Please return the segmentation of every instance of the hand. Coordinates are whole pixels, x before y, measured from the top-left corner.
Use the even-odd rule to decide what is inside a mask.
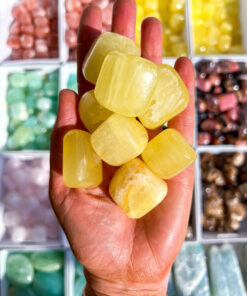
[[[57,216],[65,232],[76,257],[84,266],[87,280],[86,295],[136,295],[141,296],[166,295],[166,291],[171,267],[180,249],[185,237],[190,212],[192,196],[194,171],[192,166],[168,182],[168,195],[161,204],[141,219],[136,220],[128,218],[124,212],[115,204],[109,196],[108,190],[109,182],[116,168],[104,165],[104,181],[98,188],[90,189],[70,189],[64,185],[62,177],[62,144],[64,133],[73,128],[83,128],[78,115],[77,108],[79,99],[85,91],[94,88],[82,77],[82,62],[93,41],[101,33],[102,25],[101,12],[99,8],[91,6],[85,9],[81,21],[78,36],[78,80],[79,96],[71,90],[64,90],[60,92],[59,107],[57,119],[51,138],[51,161],[50,194],[51,201]],[[188,58],[179,58],[174,67],[180,75],[187,87],[191,97],[189,105],[184,112],[169,122],[169,126],[179,130],[189,142],[193,144],[194,112],[194,81],[193,66]],[[153,18],[147,18],[142,25],[142,56],[159,65],[162,61],[162,28],[160,22]],[[136,16],[136,5],[134,0],[118,0],[114,7],[112,31],[126,36],[134,40]]]

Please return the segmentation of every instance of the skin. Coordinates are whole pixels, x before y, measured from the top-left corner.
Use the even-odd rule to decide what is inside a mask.
[[[62,90],[60,94],[57,120],[51,136],[51,157],[50,198],[56,214],[66,234],[75,255],[80,262],[84,265],[87,282],[86,295],[136,295],[140,296],[165,295],[167,288],[171,267],[184,241],[190,212],[193,186],[194,168],[191,166],[168,182],[168,195],[160,205],[142,218],[137,220],[128,218],[125,214],[111,199],[108,192],[109,182],[116,168],[104,164],[104,181],[98,188],[90,189],[72,189],[65,186],[62,177],[62,145],[63,137],[68,130],[75,128],[83,129],[77,110],[78,101],[84,92],[94,88],[83,77],[81,69],[83,60],[92,43],[101,32],[102,26],[102,17],[100,8],[92,6],[86,9],[82,16],[78,36],[78,88],[79,96],[71,90]],[[169,122],[169,126],[180,131],[189,142],[193,144],[194,114],[194,76],[192,63],[189,59],[182,57],[176,61],[175,68],[183,80],[188,89],[191,98],[188,106],[185,111]],[[150,60],[157,64],[162,63],[162,28],[160,22],[156,19],[147,17],[142,24],[141,45],[142,57]],[[135,35],[136,5],[134,0],[118,0],[114,7],[112,30],[134,40]],[[150,132],[150,137],[156,135],[160,130]]]

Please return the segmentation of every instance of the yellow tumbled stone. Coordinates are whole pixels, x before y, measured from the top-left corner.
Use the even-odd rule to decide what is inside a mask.
[[[151,129],[155,129],[181,112],[185,109],[189,101],[189,94],[182,80],[178,74],[175,69],[168,65],[158,65],[158,81],[154,92],[151,100],[151,104],[146,112],[138,118],[146,128]]]
[[[185,18],[183,14],[178,13],[174,13],[170,15],[169,24],[170,28],[175,32],[181,32],[183,30],[184,26]]]
[[[179,173],[195,161],[196,157],[196,153],[179,132],[174,129],[168,128],[159,134],[149,142],[146,148],[142,154],[143,159],[150,169],[160,177],[164,179],[169,179],[173,177]]]
[[[107,109],[125,116],[135,117],[140,115],[146,111],[150,103],[151,97],[157,82],[157,67],[154,63],[142,58],[118,52],[112,52],[107,55],[103,63],[95,88],[95,97],[98,102]]]
[[[85,93],[80,100],[78,108],[79,113],[81,121],[82,121],[85,126],[91,133],[104,121],[112,114],[112,112],[106,109],[98,103],[96,99],[95,100],[94,91],[92,90]]]
[[[130,39],[119,34],[114,33],[110,32],[107,32],[100,35],[96,40],[92,46],[85,59],[83,65],[83,72],[85,79],[94,84],[96,84],[97,79],[103,62],[107,54],[112,51],[118,51],[126,53],[131,55],[140,56],[140,48]]]
[[[130,160],[135,158],[143,152],[147,144],[148,140],[148,135],[146,129],[134,118],[125,117],[121,115],[117,114],[113,114],[105,121],[92,133],[91,138],[91,142],[92,146],[95,151],[100,157],[103,160],[107,163],[113,166],[119,166]]]
[[[83,131],[74,129],[66,133],[63,140],[63,180],[66,186],[73,188],[90,188],[97,187],[102,181],[102,162],[95,152],[94,152],[90,142],[90,133]]]
[[[153,173],[151,171],[144,163],[144,162],[137,158],[130,161],[125,164],[117,170],[111,181],[109,189],[110,194],[113,199],[129,217],[134,218],[139,218],[145,215],[161,202],[165,197],[167,193],[167,184]]]

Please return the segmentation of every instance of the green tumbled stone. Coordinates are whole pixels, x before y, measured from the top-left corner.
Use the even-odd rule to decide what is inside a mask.
[[[53,80],[58,81],[58,71],[54,71],[48,74],[47,75],[48,80],[55,81]]]
[[[47,131],[47,129],[39,124],[37,124],[37,125],[33,127],[33,132],[37,135],[41,134],[45,134]]]
[[[25,73],[14,73],[9,76],[9,80],[11,85],[16,88],[25,88],[27,85],[27,78]]]
[[[36,105],[37,109],[41,110],[42,111],[49,111],[52,107],[53,104],[52,99],[44,97],[42,97],[38,99]]]
[[[7,141],[6,145],[8,150],[14,150],[18,149],[18,145],[17,144],[13,139],[14,138],[10,137],[7,139]]]
[[[56,96],[58,93],[58,86],[57,82],[51,81],[47,82],[46,82],[44,86],[44,91],[46,96]]]
[[[20,147],[24,146],[29,142],[35,141],[34,140],[34,134],[31,128],[27,127],[22,125],[17,128],[12,137],[13,140],[19,148]]]
[[[44,133],[46,134],[41,134],[37,135],[35,141],[36,139],[36,143],[38,147],[38,149],[44,150],[48,150],[50,146],[50,135],[49,137],[48,133]]]
[[[7,92],[7,103],[10,104],[20,102],[20,101],[24,101],[25,99],[25,93],[23,89],[21,88],[9,88]]]
[[[77,78],[76,74],[72,73],[69,75],[68,83],[67,81],[67,87],[72,90],[76,92],[78,91],[77,82]]]
[[[22,149],[27,150],[39,150],[40,148],[39,147],[35,141],[31,142],[30,142],[23,146],[22,145]]]
[[[28,119],[23,122],[23,126],[29,127],[32,128],[36,126],[38,121],[36,117],[34,116],[30,116]]]
[[[13,296],[38,296],[33,290],[32,288],[14,288],[12,289],[11,290],[11,294],[9,295],[7,296],[11,296],[10,295]]]
[[[35,101],[38,99],[38,98],[46,96],[45,95],[45,93],[43,89],[37,89],[39,90],[31,91],[30,92],[30,96],[31,94]]]
[[[33,282],[34,272],[31,262],[28,259],[28,258],[20,254],[13,254],[15,255],[10,255],[7,260],[6,273],[7,277],[12,284],[16,286],[23,286],[28,285]]]
[[[35,109],[36,106],[36,102],[35,98],[31,95],[29,96],[27,96],[25,100],[26,105],[27,105],[28,110],[31,109]]]
[[[41,89],[43,84],[43,78],[41,74],[37,72],[30,72],[28,73],[27,74],[27,83],[29,88],[33,90],[35,89],[38,90],[36,89]]]
[[[44,127],[49,129],[53,127],[56,120],[56,115],[50,112],[40,112],[38,115],[38,119],[39,121]]]
[[[28,117],[28,112],[26,104],[23,102],[19,102],[9,105],[9,117],[14,120],[19,121],[23,121],[27,119]]]
[[[78,277],[77,279],[76,277],[74,288],[74,296],[82,296],[83,292],[84,289],[86,285],[86,281],[85,277]]]
[[[64,257],[62,252],[54,251],[46,251],[42,252],[36,252],[32,254],[31,259],[33,266],[35,269],[43,272],[54,272],[60,270],[63,266],[64,261]]]
[[[35,274],[33,282],[33,286],[34,290],[38,295],[43,296],[60,296],[64,295],[64,279],[63,272],[61,271],[56,272],[48,273],[37,271]]]
[[[75,274],[79,276],[84,277],[84,272],[82,264],[80,264],[76,259],[75,261]]]

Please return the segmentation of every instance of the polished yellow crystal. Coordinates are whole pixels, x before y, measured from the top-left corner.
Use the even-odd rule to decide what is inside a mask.
[[[112,52],[107,55],[103,63],[95,88],[95,95],[97,102],[107,109],[120,114],[131,117],[139,116],[146,111],[150,103],[151,97],[157,82],[157,67],[154,63],[142,58],[118,52]]]
[[[79,113],[81,121],[82,121],[85,126],[91,133],[104,121],[112,114],[112,112],[106,109],[97,102],[94,95],[94,90],[92,90],[85,93],[80,100],[78,108]]]
[[[196,157],[196,153],[179,132],[174,129],[168,128],[159,134],[149,142],[146,148],[142,154],[142,158],[152,171],[160,177],[164,179],[169,179],[173,177],[179,173],[195,161]]]
[[[182,80],[178,74],[175,69],[168,65],[158,65],[158,81],[154,92],[152,96],[151,103],[148,109],[143,115],[139,116],[140,120],[145,127],[149,129],[154,129],[160,126],[167,121],[174,117],[185,109],[189,101],[189,94]]]
[[[131,55],[140,56],[140,48],[130,39],[118,34],[110,32],[107,32],[100,35],[96,40],[92,46],[85,59],[83,65],[83,73],[85,78],[90,82],[96,84],[97,79],[103,62],[107,54],[112,51],[119,51]]]
[[[148,135],[146,129],[134,118],[125,117],[121,115],[117,114],[113,114],[105,121],[92,133],[91,138],[91,142],[92,146],[95,151],[100,157],[103,160],[107,163],[113,166],[119,166],[136,157],[141,154],[144,150],[148,142]]]
[[[169,25],[171,29],[175,32],[182,32],[182,31],[184,27],[185,18],[183,14],[178,13],[174,13],[170,15],[169,21]]]
[[[134,218],[139,218],[145,215],[161,202],[165,197],[167,193],[167,184],[153,173],[150,170],[141,160],[137,158],[128,162],[118,169],[112,179],[110,185],[109,190],[110,194],[113,199],[129,217]]]
[[[90,188],[97,187],[102,181],[102,162],[95,152],[94,152],[90,142],[90,133],[83,131],[74,129],[66,133],[63,140],[63,180],[66,186],[73,188]]]

